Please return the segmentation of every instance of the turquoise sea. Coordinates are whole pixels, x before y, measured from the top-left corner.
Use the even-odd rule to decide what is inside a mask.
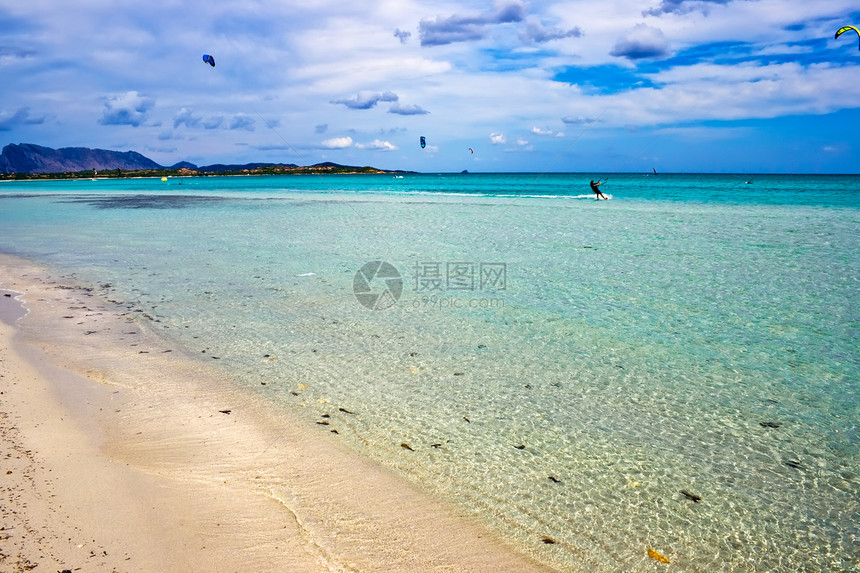
[[[612,200],[595,202],[587,182],[605,174],[442,174],[234,177],[0,183],[0,251],[39,261],[137,310],[140,318],[197,359],[212,360],[239,384],[270,399],[271,407],[307,421],[309,433],[337,430],[339,439],[472,514],[528,553],[562,571],[654,571],[666,566],[646,556],[648,546],[671,558],[674,570],[707,572],[856,571],[860,568],[860,176],[610,174],[603,189]]]

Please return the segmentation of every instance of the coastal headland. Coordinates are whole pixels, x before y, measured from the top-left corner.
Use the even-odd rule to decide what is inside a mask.
[[[76,147],[55,149],[33,144],[11,144],[5,146],[0,154],[0,180],[97,179],[156,177],[194,177],[236,175],[295,175],[318,174],[384,174],[405,173],[366,166],[352,166],[326,162],[303,166],[292,163],[274,163],[216,164],[200,166],[184,161],[168,166],[163,166],[134,151],[117,151]]]
[[[220,166],[218,170],[197,169],[185,167],[126,170],[118,169],[102,171],[92,169],[70,172],[32,173],[0,173],[0,180],[47,180],[70,179],[105,179],[175,177],[243,176],[284,175],[341,175],[362,174],[369,175],[407,173],[403,171],[390,171],[368,166],[361,167],[340,165],[332,163],[324,163],[310,166],[301,166],[285,164],[259,164]]]

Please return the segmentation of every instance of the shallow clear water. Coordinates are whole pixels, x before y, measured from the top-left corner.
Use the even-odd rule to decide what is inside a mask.
[[[309,431],[338,431],[340,438],[471,511],[539,558],[563,570],[650,571],[657,564],[644,553],[652,546],[686,571],[851,571],[860,561],[860,367],[860,283],[860,176],[610,175],[605,188],[613,200],[595,202],[587,191],[590,175],[406,175],[401,180],[388,176],[313,176],[15,183],[0,185],[0,250],[38,260],[100,288],[107,298],[125,302],[195,356],[213,358],[240,383],[308,421]],[[402,276],[400,293],[395,280],[356,274],[370,261],[386,261]],[[366,284],[370,296],[354,296]]]

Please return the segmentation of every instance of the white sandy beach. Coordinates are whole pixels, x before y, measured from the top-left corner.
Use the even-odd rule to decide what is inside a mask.
[[[495,571],[547,571],[528,557],[517,552],[453,508],[431,497],[376,463],[359,458],[339,444],[337,435],[274,414],[258,397],[232,388],[221,374],[171,348],[114,305],[30,263],[4,255],[0,259],[0,289],[17,292],[30,314],[15,323],[12,319],[21,307],[14,296],[0,296],[0,389],[2,512],[0,527],[0,568],[4,571]]]

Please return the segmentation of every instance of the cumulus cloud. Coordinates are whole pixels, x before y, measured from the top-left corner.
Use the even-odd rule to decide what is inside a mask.
[[[611,56],[625,57],[631,60],[663,56],[669,54],[669,45],[663,33],[660,29],[640,23],[626,33],[619,39],[610,53]]]
[[[364,110],[373,108],[380,102],[396,102],[400,98],[394,93],[389,91],[381,92],[371,92],[363,91],[350,98],[337,100],[333,100],[329,103],[338,104],[342,104],[351,109],[357,109]]]
[[[213,116],[203,121],[203,127],[208,130],[215,129],[221,126],[224,120],[223,116]]]
[[[834,109],[852,109],[860,107],[860,94],[855,90],[819,90],[817,86],[848,85],[856,73],[855,67],[820,64],[804,66],[796,61],[763,65],[754,63],[721,65],[706,63],[668,69],[652,76],[661,89],[644,88],[629,93],[630,116],[637,124],[675,121],[732,120],[781,117],[792,115],[824,113]]]
[[[402,44],[407,43],[409,37],[411,37],[411,31],[404,31],[397,28],[394,33],[394,36],[398,38]]]
[[[122,94],[107,97],[105,102],[102,116],[97,123],[104,125],[129,125],[136,127],[145,122],[149,112],[155,106],[155,99],[143,96],[136,91],[129,91]]]
[[[199,127],[203,118],[195,117],[192,111],[186,108],[182,108],[174,117],[173,123],[174,129],[184,124],[187,128],[194,128]]]
[[[228,129],[233,130],[240,130],[255,131],[255,120],[249,116],[242,114],[240,114],[233,117],[229,124]]]
[[[485,37],[490,26],[501,24],[520,22],[525,19],[525,6],[517,1],[505,4],[499,5],[495,11],[473,15],[461,15],[457,14],[445,17],[440,15],[433,19],[424,19],[419,24],[419,35],[422,46],[435,46],[481,39]]]
[[[658,16],[671,13],[678,14],[686,14],[694,11],[698,11],[707,14],[708,10],[711,5],[726,5],[733,0],[662,0],[659,6],[643,11],[643,16]]]
[[[420,115],[429,114],[430,112],[424,109],[417,105],[403,105],[396,103],[390,107],[389,112],[390,113],[401,115]]]
[[[543,129],[539,127],[533,126],[531,132],[537,135],[543,136],[556,137],[564,137],[564,132],[556,132],[550,129]]]
[[[578,26],[568,30],[563,30],[556,27],[545,27],[539,20],[533,19],[529,19],[526,24],[525,29],[519,35],[520,40],[527,44],[542,43],[570,37],[582,37],[582,32]]]
[[[387,141],[377,139],[369,143],[360,144],[356,143],[355,147],[363,150],[374,150],[393,151],[397,149],[397,147],[391,143]]]
[[[34,117],[30,117],[29,107],[22,107],[12,114],[10,114],[6,111],[0,112],[0,131],[9,131],[21,125],[25,125],[42,124],[46,120],[46,116]]]
[[[353,141],[351,137],[346,136],[344,137],[333,138],[325,140],[321,143],[322,147],[329,149],[342,149],[350,147],[353,145]]]
[[[498,133],[491,133],[489,137],[492,144],[497,145],[506,143],[507,140],[504,134]]]

